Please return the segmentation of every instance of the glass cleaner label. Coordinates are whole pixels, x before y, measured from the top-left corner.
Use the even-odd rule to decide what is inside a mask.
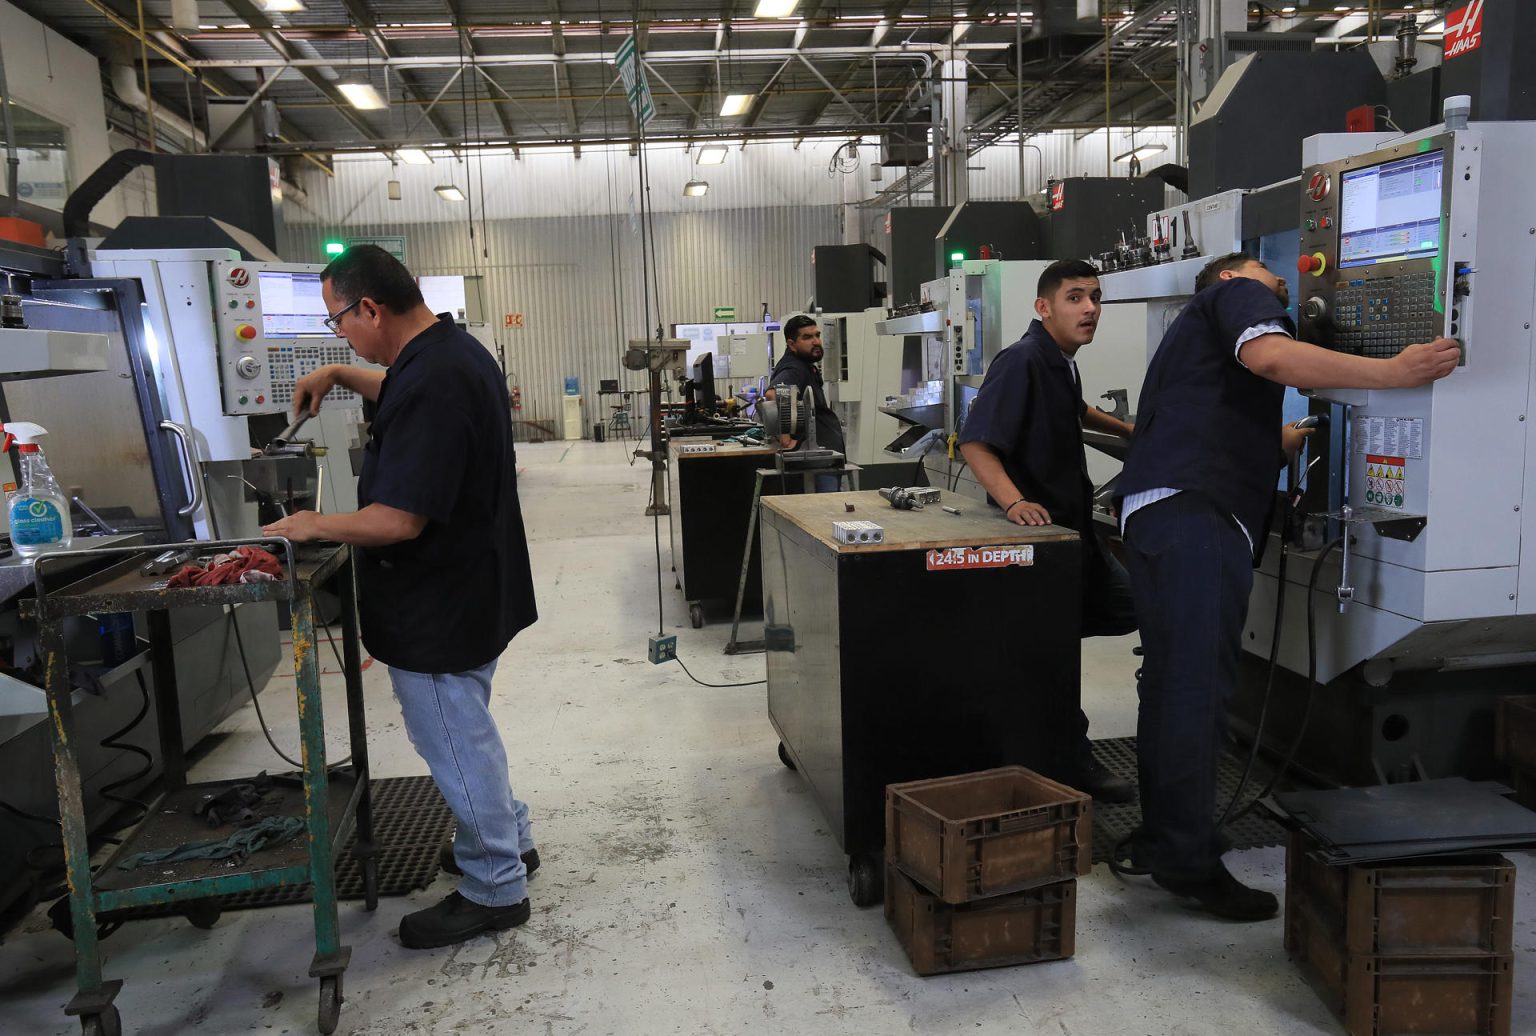
[[[10,507],[9,516],[12,542],[23,545],[35,545],[61,541],[63,537],[63,521],[58,507],[50,501],[39,499],[24,499],[16,499]]]

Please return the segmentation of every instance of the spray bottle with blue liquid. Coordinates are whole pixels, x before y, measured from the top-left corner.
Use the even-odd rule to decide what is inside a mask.
[[[37,441],[47,431],[39,425],[27,422],[9,422],[0,426],[5,438],[0,450],[8,451],[13,442],[17,445],[21,468],[16,488],[7,493],[7,510],[13,547],[20,556],[32,556],[51,549],[67,548],[72,540],[72,522],[69,503],[51,470]]]

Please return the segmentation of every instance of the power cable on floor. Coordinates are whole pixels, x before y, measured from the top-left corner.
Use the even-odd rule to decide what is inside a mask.
[[[761,685],[767,683],[766,679],[753,681],[729,683],[710,683],[699,679],[692,674],[680,658],[675,656],[672,660],[677,662],[686,674],[692,681],[705,687],[717,689],[747,687]]]

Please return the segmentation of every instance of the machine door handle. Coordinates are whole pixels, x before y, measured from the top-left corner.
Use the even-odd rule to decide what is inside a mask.
[[[180,444],[186,466],[190,500],[186,506],[178,509],[178,516],[190,517],[203,507],[202,483],[194,457],[190,433],[181,425],[171,420],[163,420],[160,424],[161,429],[171,432]]]

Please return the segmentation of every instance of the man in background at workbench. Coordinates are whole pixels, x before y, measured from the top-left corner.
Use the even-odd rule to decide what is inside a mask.
[[[1461,352],[1449,338],[1407,346],[1391,360],[1349,355],[1295,340],[1286,282],[1249,254],[1235,253],[1208,262],[1195,281],[1195,294],[1163,337],[1144,378],[1130,450],[1118,485],[1122,526],[1145,652],[1139,691],[1138,749],[1143,825],[1131,842],[1130,859],[1160,886],[1230,921],[1262,921],[1279,911],[1275,895],[1243,885],[1222,863],[1223,845],[1215,823],[1217,771],[1227,705],[1235,688],[1254,570],[1267,542],[1280,466],[1303,447],[1306,432],[1282,424],[1284,387],[1388,389],[1422,386],[1454,372]]]
[[[1136,631],[1136,617],[1128,574],[1096,536],[1092,516],[1092,485],[1087,472],[1082,435],[1085,428],[1128,437],[1132,426],[1084,403],[1075,355],[1094,338],[1102,307],[1098,270],[1080,259],[1054,262],[1039,277],[1035,307],[1038,317],[1018,342],[1003,350],[993,361],[959,431],[961,455],[993,502],[1015,524],[1036,526],[1054,523],[1078,532],[1082,543],[1082,636],[1122,636]],[[1128,802],[1135,798],[1134,786],[1099,763],[1093,755],[1086,714],[1078,708],[1074,728],[1063,735],[1079,742],[1076,777],[1069,782],[1105,802]]]
[[[438,320],[427,307],[413,277],[401,263],[376,246],[355,246],[331,262],[321,276],[328,325],[361,358],[388,371],[329,364],[300,379],[294,387],[294,412],[318,412],[326,392],[339,385],[377,403],[358,487],[359,511],[340,514],[295,513],[263,529],[296,541],[331,540],[356,546],[362,638],[371,655],[387,665],[409,735],[456,819],[455,856],[462,874],[457,890],[435,906],[403,917],[400,941],[411,949],[448,945],[487,931],[508,929],[528,920],[527,877],[538,865],[525,805],[513,797],[505,748],[488,706],[497,660],[516,633],[536,620],[530,562],[518,497],[509,400],[501,373],[485,348],[448,319]]]
[[[843,429],[840,420],[827,401],[820,364],[823,354],[821,327],[812,317],[801,315],[790,318],[784,325],[786,352],[772,371],[766,397],[777,398],[779,388],[792,389],[797,396],[808,386],[812,387],[814,398],[814,416],[817,446],[845,453]],[[816,492],[836,492],[841,486],[840,476],[833,474],[819,474],[815,476]],[[788,435],[780,435],[780,446],[787,450],[797,449],[803,444]]]

